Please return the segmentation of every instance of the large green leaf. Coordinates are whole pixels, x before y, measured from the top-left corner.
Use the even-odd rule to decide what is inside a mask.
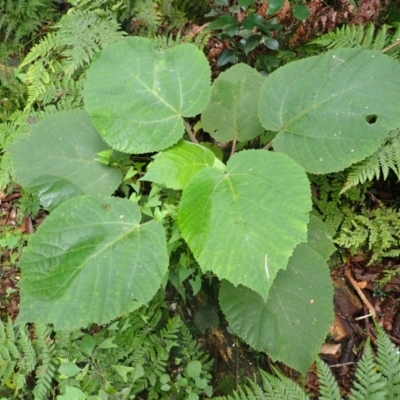
[[[228,161],[226,173],[214,168],[206,168],[197,173],[183,191],[178,220],[179,228],[203,271],[211,270],[221,278],[225,278],[235,285],[242,284],[254,290],[266,299],[271,285],[278,270],[286,268],[287,262],[295,246],[306,239],[311,199],[308,179],[300,166],[285,155],[259,150],[248,150],[236,154]]]
[[[243,286],[235,287],[227,281],[223,281],[220,292],[220,304],[231,329],[252,347],[256,350],[266,352],[272,359],[281,361],[305,375],[308,369],[325,338],[333,318],[333,290],[330,280],[329,269],[321,256],[310,248],[307,244],[301,243],[295,250],[289,261],[287,269],[279,271],[277,276],[272,285],[267,302],[255,292]]]
[[[168,188],[179,190],[183,189],[196,173],[205,167],[217,165],[222,168],[223,164],[216,158],[212,151],[200,145],[181,140],[177,144],[155,155],[153,163],[149,166],[145,175],[141,180],[153,182],[167,187]]]
[[[21,308],[18,321],[22,323],[33,322],[54,323],[56,327],[70,329],[85,326],[90,323],[104,323],[122,314],[129,312],[150,301],[159,288],[168,266],[165,234],[161,225],[154,221],[140,225],[141,214],[137,205],[127,200],[109,197],[91,196],[82,196],[68,200],[51,213],[30,240],[28,246],[23,253],[20,264],[22,278],[20,283],[21,301]]]
[[[258,95],[264,78],[254,69],[245,64],[237,64],[226,71],[221,73],[213,83],[210,102],[202,114],[202,124],[205,131],[209,132],[212,137],[221,142],[226,142],[236,139],[240,141],[250,140],[263,133],[264,129],[261,124],[258,117]]]
[[[38,124],[33,126],[31,135],[13,144],[8,149],[11,155],[15,169],[16,180],[24,187],[39,195],[40,202],[46,208],[51,210],[69,198],[84,194],[110,195],[116,190],[121,180],[121,173],[119,169],[103,165],[95,161],[97,153],[108,148],[94,128],[86,112],[81,110],[72,110],[74,111],[60,112],[46,117]]]
[[[361,49],[338,49],[319,56],[312,57],[291,63],[277,70],[266,79],[260,93],[259,113],[261,122],[266,129],[279,132],[274,141],[274,149],[287,154],[303,166],[306,171],[314,173],[327,173],[341,170],[373,153],[390,131],[400,126],[400,114],[398,110],[400,102],[400,66],[398,62],[380,52]]]
[[[206,107],[210,93],[210,68],[204,55],[194,44],[185,44],[166,49],[160,49],[154,40],[138,37],[129,37],[104,49],[88,70],[84,91],[85,106],[95,126],[106,142],[115,149],[129,153],[142,153],[162,150],[174,144],[182,137],[184,131],[183,118],[197,115]]]

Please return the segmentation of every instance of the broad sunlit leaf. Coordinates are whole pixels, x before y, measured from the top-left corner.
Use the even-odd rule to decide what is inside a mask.
[[[397,109],[400,102],[400,66],[397,61],[377,51],[358,49],[338,49],[319,56],[312,57],[288,64],[274,72],[265,80],[260,92],[259,117],[265,129],[278,132],[273,142],[275,150],[286,154],[298,162],[306,171],[314,173],[327,173],[341,170],[373,153],[392,130],[400,127],[400,114]]]
[[[207,105],[210,93],[210,68],[204,55],[194,44],[185,44],[162,50],[155,40],[139,37],[129,37],[104,49],[88,70],[84,90],[85,107],[99,133],[112,148],[127,153],[144,153],[162,150],[174,144],[182,137],[184,132],[183,117],[192,117],[200,113]]]
[[[254,290],[266,299],[271,285],[279,269],[285,268],[295,246],[307,238],[307,226],[311,204],[311,196],[308,179],[301,167],[285,155],[259,150],[248,150],[236,154],[228,161],[226,172],[208,167],[196,174],[183,191],[178,220],[182,235],[189,245],[203,272],[212,270],[220,279],[227,279],[235,285],[242,284]]]
[[[243,286],[235,287],[227,281],[223,281],[220,293],[220,304],[231,329],[254,349],[265,352],[274,360],[282,362],[305,375],[327,334],[333,318],[333,288],[331,284],[329,270],[323,258],[306,244],[302,243],[295,250],[289,261],[287,269],[279,271],[271,287],[267,302],[258,294]]]
[[[21,274],[20,290],[21,296],[21,309],[18,319],[20,323],[34,322],[53,323],[58,328],[72,329],[86,326],[90,323],[105,323],[118,316],[129,312],[149,302],[159,288],[163,277],[167,271],[168,261],[164,228],[154,220],[140,225],[141,216],[139,208],[136,204],[125,199],[95,196],[81,196],[67,201],[50,214],[29,241],[28,247],[24,251],[20,262]]]

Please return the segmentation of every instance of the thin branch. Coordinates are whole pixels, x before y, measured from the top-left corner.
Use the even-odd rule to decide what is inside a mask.
[[[400,39],[397,39],[396,41],[382,50],[382,53],[385,53],[400,45]]]
[[[352,276],[350,271],[347,267],[345,270],[345,275],[350,283],[353,287],[368,310],[372,315],[376,320],[376,312],[374,308],[364,294],[360,288],[357,284],[357,283]]]
[[[196,138],[191,129],[191,127],[189,123],[184,119],[183,120],[186,132],[193,143],[199,144]]]
[[[328,366],[331,368],[343,367],[344,366],[357,364],[357,362],[348,362],[344,363],[331,365]]]

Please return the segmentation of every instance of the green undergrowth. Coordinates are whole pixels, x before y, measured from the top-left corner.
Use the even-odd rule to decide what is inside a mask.
[[[103,327],[93,326],[90,330],[64,331],[54,331],[51,327],[37,324],[32,327],[13,326],[11,322],[0,323],[0,342],[2,350],[0,356],[1,376],[0,399],[43,399],[54,398],[58,400],[77,399],[129,399],[145,397],[149,399],[189,399],[212,398],[216,400],[268,399],[305,400],[310,398],[303,388],[274,368],[273,375],[260,370],[258,380],[250,380],[228,396],[212,397],[211,374],[212,362],[196,341],[178,316],[170,318],[163,316],[159,305],[139,310]],[[334,376],[327,365],[320,359],[316,359],[316,373],[319,383],[318,400],[395,399],[400,393],[400,360],[398,352],[382,329],[376,325],[377,332],[376,351],[372,348],[369,339],[365,344],[362,356],[355,369],[353,385],[349,394],[343,396]]]
[[[316,372],[319,383],[319,400],[339,400],[346,399],[351,400],[384,399],[389,400],[397,398],[400,394],[400,358],[398,350],[393,345],[383,329],[376,325],[377,331],[376,352],[374,352],[368,338],[364,347],[363,354],[356,367],[353,384],[349,394],[343,396],[336,380],[329,367],[319,358],[316,362]],[[272,375],[260,370],[260,377],[258,381],[250,380],[248,385],[231,395],[224,397],[216,397],[215,400],[263,400],[272,399],[293,400],[309,400],[310,398],[302,388],[278,371],[274,370],[276,374]]]
[[[87,330],[62,331],[40,324],[32,326],[13,326],[9,320],[0,324],[0,343],[1,347],[0,362],[0,398],[46,400],[50,398],[65,399],[130,399],[145,395],[147,399],[197,399],[199,394],[211,396],[211,359],[200,347],[179,316],[168,318],[168,310],[161,307],[159,302],[155,302],[155,306],[144,308],[125,316],[106,326],[93,326]]]
[[[342,251],[343,257],[365,254],[369,264],[380,262],[385,258],[396,258],[400,255],[398,247],[400,236],[400,214],[396,203],[389,207],[375,197],[376,191],[372,179],[345,190],[346,180],[346,173],[322,176],[310,176],[314,186],[314,193],[313,200],[315,208],[322,217],[331,233],[335,243]]]
[[[361,214],[353,217],[348,227],[342,227],[339,232],[336,242],[342,248],[348,249],[351,254],[366,252],[370,254],[369,261],[370,264],[377,261],[381,262],[383,258],[398,258],[400,255],[400,249],[397,247],[400,239],[400,212],[393,208],[386,208],[383,206],[372,210],[366,210]]]

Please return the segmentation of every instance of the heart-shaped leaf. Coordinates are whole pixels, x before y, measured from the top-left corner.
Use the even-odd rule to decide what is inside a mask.
[[[95,161],[97,153],[108,148],[94,128],[86,112],[81,110],[60,112],[46,117],[40,122],[32,127],[32,134],[13,144],[8,149],[14,163],[16,180],[25,188],[38,194],[41,204],[47,209],[51,210],[69,198],[84,194],[93,195],[110,195],[116,190],[121,181],[121,173],[119,169],[103,165]]]
[[[397,109],[400,102],[400,66],[398,62],[380,52],[361,49],[339,49],[288,64],[274,72],[265,80],[260,92],[259,117],[265,129],[279,132],[273,142],[275,150],[285,153],[301,164],[306,171],[314,173],[327,173],[341,170],[373,153],[390,131],[400,126],[400,114]]]
[[[226,142],[236,139],[240,141],[250,140],[265,132],[258,118],[258,95],[264,78],[254,69],[245,64],[237,64],[226,71],[221,73],[213,83],[210,102],[202,114],[202,125],[204,130],[209,133],[215,139],[222,142]]]
[[[206,168],[197,173],[184,189],[179,211],[178,222],[182,235],[189,245],[202,270],[215,272],[219,278],[225,278],[235,285],[242,284],[256,291],[265,299],[278,270],[286,268],[287,262],[295,246],[306,239],[311,201],[309,182],[306,175],[299,165],[285,155],[259,150],[248,150],[236,154],[228,161],[226,173],[214,168]]]
[[[85,326],[90,323],[105,323],[122,314],[129,312],[150,301],[159,288],[163,277],[167,271],[168,261],[165,234],[161,225],[153,221],[140,225],[141,216],[138,206],[134,203],[124,199],[94,196],[82,196],[68,200],[50,214],[32,237],[22,256],[20,264],[22,275],[20,286],[21,298],[21,308],[18,321],[22,323],[33,322],[54,323],[57,328],[71,329]]]
[[[265,352],[274,360],[281,361],[305,375],[325,337],[333,318],[333,290],[330,280],[329,269],[321,256],[310,248],[307,244],[301,243],[295,250],[289,261],[287,269],[279,271],[270,290],[268,300],[265,302],[260,295],[243,286],[235,287],[227,281],[223,281],[220,292],[220,304],[231,329],[254,349]]]
[[[210,93],[210,68],[204,55],[194,44],[185,44],[162,50],[155,40],[139,37],[129,37],[104,49],[98,59],[93,62],[88,70],[84,90],[85,107],[102,137],[114,149],[129,153],[142,153],[162,150],[174,144],[182,137],[184,130],[182,117],[191,117],[200,113],[207,105]]]

